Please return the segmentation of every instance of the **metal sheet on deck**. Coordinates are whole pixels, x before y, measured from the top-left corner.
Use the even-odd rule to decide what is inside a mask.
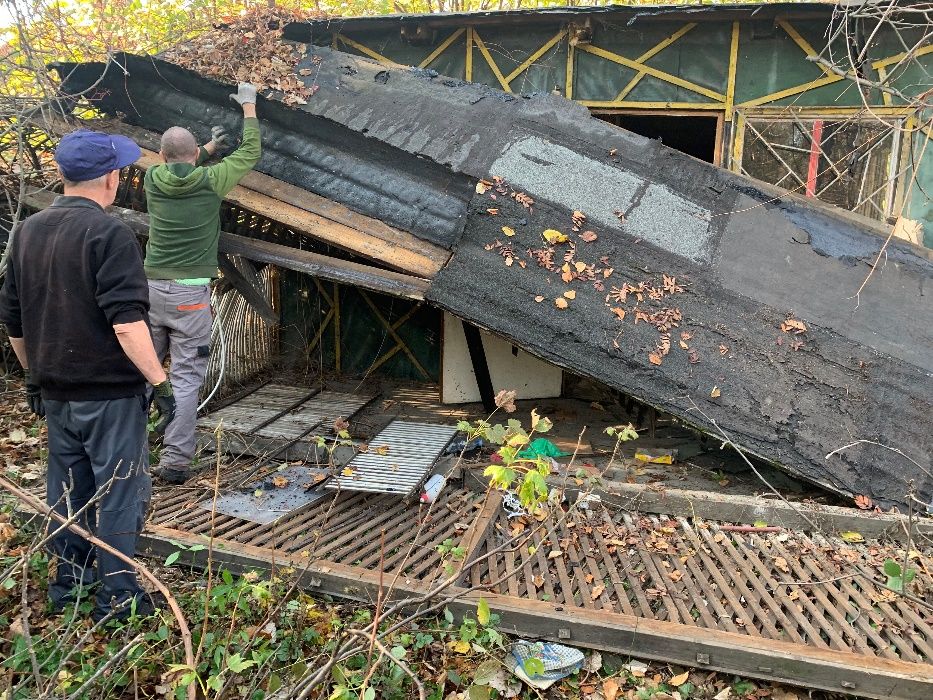
[[[399,421],[395,420],[369,442],[370,450],[353,458],[347,465],[348,473],[337,476],[328,483],[327,488],[354,491],[392,493],[407,495],[417,488],[446,446],[458,431],[455,426]],[[385,454],[379,454],[383,447],[387,448]]]
[[[309,399],[298,407],[255,432],[255,434],[263,437],[292,439],[300,436],[318,424],[330,425],[337,417],[348,419],[368,403],[374,397],[331,391],[322,391]]]
[[[269,524],[297,510],[322,498],[325,494],[324,489],[312,488],[325,479],[326,471],[300,466],[295,466],[267,475],[260,483],[254,483],[233,491],[220,494],[215,505],[212,498],[198,504],[200,509],[210,511],[214,510],[218,513],[260,524]]]
[[[267,384],[232,404],[199,419],[197,427],[213,430],[221,423],[223,430],[248,433],[274,417],[305,396],[309,396],[314,391],[308,388],[275,384]]]

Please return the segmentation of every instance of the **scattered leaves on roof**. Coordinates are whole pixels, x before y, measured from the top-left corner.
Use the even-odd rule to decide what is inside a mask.
[[[580,232],[583,228],[586,222],[587,218],[583,212],[575,210],[572,214],[573,232]]]
[[[515,230],[508,226],[502,226],[502,231],[506,236],[511,237],[515,235]]]
[[[566,299],[562,297],[555,298],[554,304],[557,308],[562,309],[566,309],[569,305]]]
[[[579,238],[585,242],[590,243],[595,241],[598,237],[596,233],[590,230],[586,230],[579,234]]]

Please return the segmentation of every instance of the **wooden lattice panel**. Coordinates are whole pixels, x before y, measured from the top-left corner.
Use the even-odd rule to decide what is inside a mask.
[[[214,537],[227,543],[255,546],[376,570],[382,561],[385,572],[400,572],[411,578],[434,579],[441,569],[441,557],[436,546],[448,539],[458,542],[467,526],[472,522],[483,500],[482,495],[468,490],[445,488],[434,504],[413,503],[394,495],[340,492],[326,497],[271,524],[263,525],[220,514],[214,514],[192,506],[205,498],[204,492],[192,493],[181,492],[154,499],[157,504],[150,518],[150,523],[199,535],[210,535],[213,526]]]
[[[525,528],[535,555],[523,563],[525,547],[497,554],[469,570],[469,581],[501,594],[709,628],[819,648],[924,663],[933,658],[933,615],[860,575],[861,569],[884,581],[881,566],[887,557],[903,560],[903,551],[872,541],[852,545],[839,538],[795,532],[767,533],[741,533],[721,530],[717,523],[699,520],[613,514],[597,504],[588,510],[574,510],[556,519],[517,525],[502,513],[478,551],[483,554],[506,541],[511,534]],[[933,590],[933,559],[921,553],[910,561],[924,590]]]

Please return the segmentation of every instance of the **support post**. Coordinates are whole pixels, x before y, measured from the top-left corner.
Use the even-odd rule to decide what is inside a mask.
[[[495,408],[495,394],[479,329],[463,320],[463,328],[473,368],[482,402],[486,411],[491,414]]]

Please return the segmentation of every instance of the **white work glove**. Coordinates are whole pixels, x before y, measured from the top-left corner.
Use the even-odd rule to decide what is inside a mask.
[[[238,83],[237,93],[230,94],[230,98],[241,105],[248,104],[255,104],[257,99],[257,89],[253,84],[245,82]]]
[[[211,143],[215,149],[225,148],[229,142],[229,135],[222,125],[216,125],[211,128]]]

